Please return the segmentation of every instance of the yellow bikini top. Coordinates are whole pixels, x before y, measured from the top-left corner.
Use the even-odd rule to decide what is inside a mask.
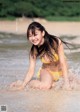
[[[48,57],[45,55],[43,57],[41,57],[41,61],[46,64],[51,63],[51,61],[48,59]],[[57,53],[54,53],[54,57],[53,57],[54,62],[57,62],[59,60],[59,57]],[[55,57],[55,58],[54,57]]]

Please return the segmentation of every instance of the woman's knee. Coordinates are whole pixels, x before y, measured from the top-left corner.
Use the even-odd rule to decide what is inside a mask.
[[[32,88],[36,88],[46,90],[50,89],[52,86],[51,84],[47,82],[43,82],[36,80],[32,80],[29,84],[30,87]]]
[[[46,90],[51,89],[52,85],[47,83],[43,83],[40,87],[40,89],[45,89]]]
[[[46,85],[45,88],[47,89],[51,89],[51,85]]]

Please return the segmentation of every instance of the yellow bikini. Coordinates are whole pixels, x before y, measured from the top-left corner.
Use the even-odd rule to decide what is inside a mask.
[[[54,82],[55,81],[59,80],[60,76],[61,78],[62,72],[61,70],[57,71],[51,70],[52,69],[47,69],[47,70],[53,77]],[[41,60],[43,64],[48,65],[51,63],[43,58],[45,57],[42,57]],[[54,55],[55,59],[54,57],[54,62],[55,64],[58,60],[59,62],[59,57],[58,56],[55,52]],[[37,74],[38,76],[39,78],[40,76],[40,72],[42,68],[40,68]],[[53,64],[52,67],[54,67]]]

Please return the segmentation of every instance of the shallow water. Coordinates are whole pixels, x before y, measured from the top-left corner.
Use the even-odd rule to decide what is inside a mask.
[[[24,79],[25,76],[29,65],[29,56],[28,56],[31,45],[30,44],[27,40],[25,35],[21,35],[5,34],[1,33],[0,36],[0,86],[1,84],[0,88],[5,88],[12,82],[18,79]],[[71,42],[74,42],[74,47],[70,46],[71,50],[71,51],[66,47],[65,46],[65,51],[68,61],[70,71],[71,70],[78,76],[80,77],[80,45],[78,40],[78,43],[75,43],[75,40],[80,38],[76,37],[67,37],[67,40],[66,37],[65,37],[61,39],[63,39]],[[38,59],[35,73],[34,77],[36,77],[36,73],[39,68],[41,65],[41,63],[39,59]]]
[[[51,89],[50,91],[46,91],[34,90],[29,88],[28,87],[26,91],[9,91],[7,87],[12,82],[19,79],[23,80],[25,76],[28,69],[29,63],[29,56],[28,56],[31,45],[30,44],[27,40],[25,35],[18,35],[18,36],[10,34],[0,34],[0,106],[6,105],[8,112],[54,112],[76,112],[74,111],[80,112],[80,91],[64,91],[57,89],[59,90],[54,91],[54,89]],[[80,45],[78,40],[78,43],[73,43],[75,44],[72,48],[71,46],[71,51],[67,48],[65,46],[65,53],[68,61],[69,67],[70,70],[73,71],[78,78],[80,77]],[[37,70],[38,70],[41,65],[41,63],[39,59],[38,58],[36,65],[36,69],[34,77],[36,77]],[[74,38],[70,37],[66,39],[69,40],[73,42],[74,40]],[[59,81],[58,84],[60,84]],[[75,39],[76,40],[77,36]],[[63,38],[65,39],[67,38]]]

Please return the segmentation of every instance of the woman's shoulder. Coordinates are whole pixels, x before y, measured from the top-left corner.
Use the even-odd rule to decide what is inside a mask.
[[[56,37],[58,41],[58,45],[61,45],[62,43],[61,39],[58,37]]]

